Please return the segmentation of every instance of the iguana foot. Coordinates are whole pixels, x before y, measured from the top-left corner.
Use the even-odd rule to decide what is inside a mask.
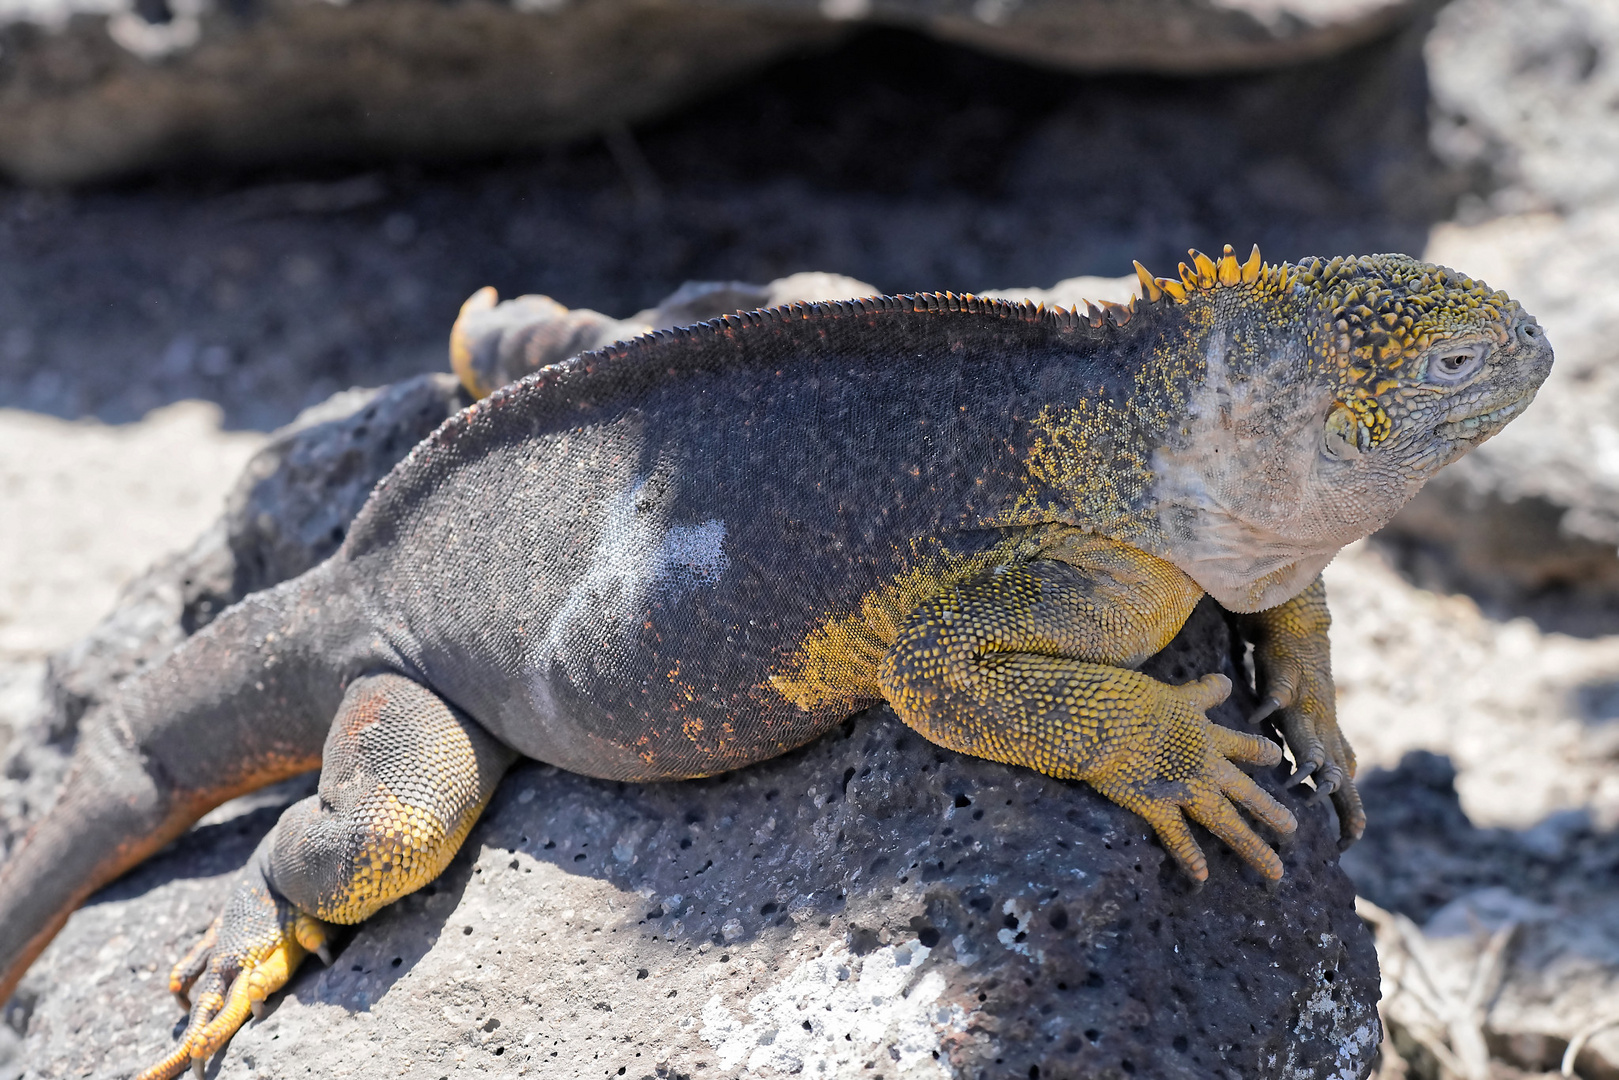
[[[1304,592],[1283,605],[1243,617],[1243,624],[1254,643],[1256,668],[1265,697],[1251,719],[1255,722],[1274,715],[1297,766],[1289,785],[1312,779],[1316,792],[1313,803],[1330,798],[1338,814],[1341,844],[1347,846],[1364,834],[1365,814],[1355,783],[1356,757],[1336,721],[1336,696],[1331,671],[1328,629],[1330,623],[1322,581],[1318,578]]]
[[[1282,755],[1275,742],[1213,725],[1204,713],[1227,698],[1232,684],[1216,673],[1176,687],[1120,665],[1121,661],[1138,662],[1173,637],[1200,595],[1194,586],[1159,589],[1177,603],[1142,594],[1141,579],[1174,582],[1179,570],[1113,542],[1116,568],[1100,565],[1102,549],[1082,551],[1087,564],[1041,558],[953,588],[922,602],[907,617],[878,667],[877,686],[902,720],[929,740],[957,751],[1035,769],[1048,775],[1085,780],[1105,796],[1146,818],[1176,860],[1198,881],[1207,879],[1207,863],[1187,824],[1187,817],[1207,827],[1266,878],[1280,879],[1282,861],[1236,811],[1239,805],[1278,834],[1296,829],[1293,814],[1236,768],[1233,762],[1275,765]],[[1134,591],[1125,587],[1130,558],[1140,570]]]
[[[257,852],[234,890],[225,911],[170,973],[170,989],[191,1014],[176,1051],[159,1063],[140,1073],[135,1080],[174,1080],[190,1066],[200,1078],[207,1061],[216,1054],[251,1015],[258,1017],[268,996],[284,986],[307,953],[314,952],[329,960],[327,925],[303,913],[275,893],[265,879]]]
[[[1142,726],[1125,738],[1120,749],[1080,775],[1103,795],[1144,817],[1188,875],[1200,882],[1208,878],[1207,860],[1186,823],[1188,818],[1204,826],[1270,881],[1280,880],[1284,871],[1279,857],[1235,810],[1236,803],[1276,833],[1289,835],[1297,828],[1293,814],[1236,767],[1233,761],[1269,767],[1281,761],[1281,748],[1267,738],[1238,732],[1210,722],[1205,712],[1228,698],[1232,684],[1224,675],[1212,674],[1179,687],[1156,684],[1160,691]]]
[[[251,1015],[259,1014],[267,997],[286,984],[307,952],[328,960],[329,924],[353,925],[439,876],[457,850],[516,754],[425,687],[401,676],[386,673],[361,677],[350,684],[327,737],[318,793],[288,807],[257,848],[220,916],[171,974],[170,990],[190,1008],[190,1020],[175,1052],[135,1080],[172,1080],[190,1064],[200,1071]]]

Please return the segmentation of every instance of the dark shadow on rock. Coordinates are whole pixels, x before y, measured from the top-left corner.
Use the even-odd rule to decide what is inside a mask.
[[[1430,224],[1448,211],[1453,185],[1427,151],[1427,93],[1417,28],[1328,60],[1267,73],[1216,78],[1079,77],[1041,70],[895,31],[872,31],[825,55],[789,61],[656,125],[519,159],[458,166],[403,164],[361,174],[178,175],[86,193],[0,191],[0,287],[8,326],[0,347],[0,405],[124,422],[181,397],[219,401],[230,425],[271,429],[338,390],[444,368],[446,333],[462,300],[489,283],[508,296],[535,291],[621,317],[647,307],[684,280],[768,280],[805,269],[841,272],[890,290],[1043,286],[1076,274],[1123,275],[1134,257],[1169,275],[1188,246],[1260,243],[1271,259],[1347,251],[1421,250]]]
[[[1539,903],[1587,902],[1595,894],[1619,895],[1619,832],[1597,829],[1588,813],[1579,809],[1557,813],[1525,830],[1478,827],[1465,815],[1455,789],[1456,770],[1448,757],[1424,751],[1407,752],[1396,769],[1372,769],[1359,782],[1369,817],[1364,839],[1344,853],[1342,863],[1359,893],[1385,909],[1404,913],[1420,923],[1448,903],[1479,889],[1501,887]]]
[[[238,870],[286,807],[314,792],[317,777],[313,773],[267,787],[220,807],[144,863],[90,897],[85,906],[120,902],[147,892],[177,878],[209,877]]]

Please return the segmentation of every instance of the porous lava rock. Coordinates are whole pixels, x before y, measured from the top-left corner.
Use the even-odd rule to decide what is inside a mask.
[[[424,0],[229,0],[20,0],[0,8],[0,169],[29,183],[75,183],[188,160],[257,164],[316,158],[356,159],[386,155],[446,156],[498,152],[606,132],[632,168],[637,155],[622,126],[666,112],[783,54],[832,44],[861,22],[903,26],[1001,54],[1077,70],[1135,70],[1186,73],[1237,70],[1320,57],[1369,40],[1429,6],[1419,0],[1141,0],[1127,5],[1101,0],[487,0],[450,5]]]
[[[266,1016],[238,1033],[211,1077],[444,1077],[457,1069],[553,1077],[881,1076],[886,1077],[1365,1077],[1379,1042],[1376,959],[1337,858],[1332,812],[1284,793],[1302,825],[1283,853],[1285,880],[1270,887],[1205,833],[1211,881],[1196,888],[1180,873],[1141,820],[1078,784],[945,751],[922,741],[884,709],[870,710],[809,746],[771,762],[708,780],[647,786],[591,780],[536,763],[516,767],[444,877],[356,929],[330,968],[308,964]],[[260,806],[229,820],[220,815],[92,900],[28,974],[11,1014],[24,1025],[28,1076],[118,1076],[167,1052],[177,1013],[164,988],[167,967],[207,925],[277,806]],[[1145,669],[1173,682],[1214,670],[1238,675],[1222,612],[1206,600],[1177,639]],[[1214,716],[1239,728],[1253,698],[1241,689]],[[1279,792],[1278,772],[1260,781]]]

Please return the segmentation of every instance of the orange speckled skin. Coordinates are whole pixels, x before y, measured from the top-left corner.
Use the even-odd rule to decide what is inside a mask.
[[[324,937],[323,922],[354,922],[432,879],[452,856],[507,766],[519,753],[593,776],[632,780],[696,777],[741,767],[806,743],[858,709],[886,698],[907,722],[942,745],[1083,780],[1146,818],[1194,877],[1206,872],[1186,819],[1200,821],[1271,878],[1281,864],[1235,808],[1282,832],[1293,819],[1231,763],[1277,761],[1275,744],[1210,725],[1203,712],[1230,689],[1220,675],[1172,688],[1129,669],[1173,637],[1203,592],[1256,617],[1261,677],[1281,701],[1295,757],[1315,754],[1347,784],[1353,766],[1332,722],[1323,622],[1285,604],[1308,587],[1323,553],[1374,528],[1437,467],[1505,423],[1543,380],[1551,358],[1537,327],[1502,295],[1403,257],[1270,268],[1197,257],[1180,282],[1146,279],[1144,303],[1083,314],[940,294],[809,305],[739,315],[585,354],[494,393],[443,425],[380,484],[337,553],[324,564],[225,613],[90,718],[64,796],[0,873],[0,994],[6,994],[79,900],[241,789],[323,763],[320,796],[289,809],[250,862],[209,942],[177,966],[170,985],[197,991],[182,1045],[141,1080],[168,1078],[206,1058]],[[1440,386],[1427,373],[1439,355],[1475,366]]]

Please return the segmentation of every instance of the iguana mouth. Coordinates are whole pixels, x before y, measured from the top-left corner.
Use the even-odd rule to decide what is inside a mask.
[[[1481,431],[1497,429],[1526,407],[1535,397],[1532,391],[1507,404],[1491,410],[1440,424],[1439,429],[1441,434],[1467,440]]]

